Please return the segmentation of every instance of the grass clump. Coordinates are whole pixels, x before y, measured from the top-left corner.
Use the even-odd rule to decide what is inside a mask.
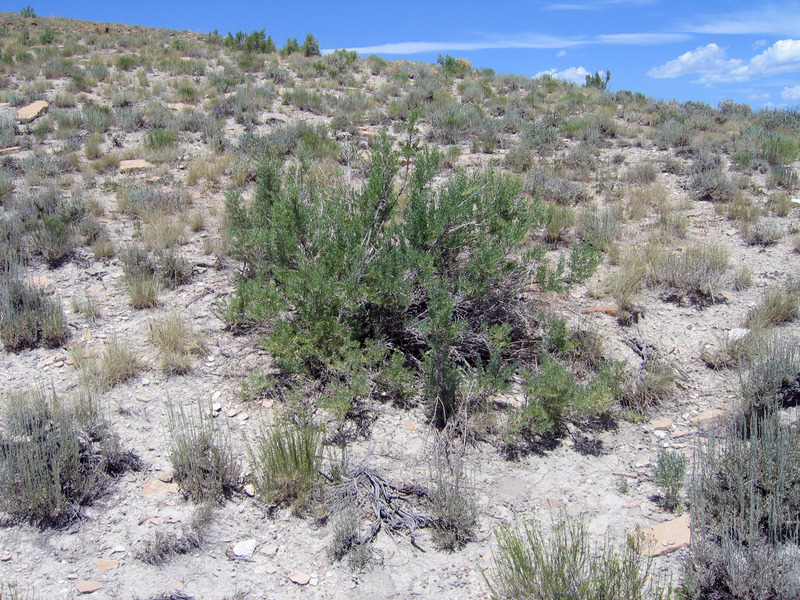
[[[109,388],[133,378],[143,369],[143,365],[129,343],[122,342],[115,338],[105,346],[98,362],[95,366],[95,376],[101,388]]]
[[[261,494],[271,502],[281,505],[291,505],[296,513],[303,513],[311,504],[319,488],[323,433],[319,428],[309,424],[290,423],[277,425],[267,432],[263,431],[256,437],[254,444],[248,447],[248,451],[254,483]]]
[[[196,413],[188,416],[181,405],[177,407],[170,405],[169,412],[170,442],[170,457],[175,479],[184,494],[195,502],[219,502],[229,497],[238,488],[241,468],[232,451],[229,433],[211,414],[208,408],[198,402]]]
[[[549,534],[544,532],[540,524],[533,522],[522,525],[502,527],[497,533],[498,547],[494,554],[495,575],[489,583],[493,599],[515,599],[550,600],[556,598],[572,599],[635,600],[668,599],[671,591],[662,587],[650,576],[651,563],[639,553],[643,542],[641,535],[629,535],[622,548],[615,548],[608,540],[598,548],[592,546],[584,520],[563,517],[554,523]]]
[[[723,246],[713,243],[689,246],[684,252],[666,253],[657,263],[653,263],[655,268],[651,269],[651,278],[656,283],[668,286],[680,294],[687,297],[695,302],[713,301],[715,292],[720,285],[729,265],[729,251]]]
[[[148,327],[148,340],[158,347],[161,367],[166,373],[185,374],[190,370],[192,361],[197,357],[205,355],[207,351],[206,343],[200,335],[189,329],[177,313],[171,313],[162,319],[151,321]]]
[[[800,283],[791,282],[781,287],[770,289],[765,292],[758,305],[750,310],[745,320],[745,326],[755,330],[764,329],[792,321],[796,318],[800,309]]]
[[[0,504],[7,513],[17,518],[28,519],[43,525],[59,525],[81,516],[81,507],[90,504],[104,494],[112,475],[118,475],[129,468],[139,469],[139,460],[134,454],[120,451],[118,442],[91,395],[85,394],[71,400],[60,398],[55,392],[40,387],[30,392],[9,395],[4,406],[4,425],[0,438]]]

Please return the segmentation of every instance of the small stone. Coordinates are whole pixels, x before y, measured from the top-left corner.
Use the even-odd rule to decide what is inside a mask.
[[[232,551],[235,556],[240,557],[244,557],[251,556],[255,550],[258,542],[254,539],[250,539],[239,542],[233,546]]]
[[[145,160],[141,159],[133,159],[129,160],[124,160],[120,161],[118,169],[121,173],[130,172],[141,170],[149,169],[153,167],[153,164]]]
[[[229,410],[228,409],[227,416],[228,418],[232,418],[237,416],[238,415],[240,411],[238,409],[234,408]]]
[[[661,419],[653,419],[650,423],[654,430],[665,430],[663,431],[669,430],[672,426],[672,420],[667,418]]]
[[[254,568],[254,572],[257,574],[265,574],[267,571],[267,567],[263,565],[259,565]]]
[[[655,436],[659,438],[660,439],[665,439],[667,435],[667,431],[658,430],[653,432]]]
[[[689,515],[685,514],[675,519],[654,525],[644,530],[645,539],[649,540],[650,544],[645,544],[642,550],[643,554],[653,557],[658,556],[672,552],[689,545],[691,540],[690,519]]]
[[[97,568],[99,571],[116,570],[119,565],[119,561],[115,560],[99,559],[97,561]]]
[[[221,403],[215,402],[214,404],[213,402],[211,409],[213,413],[217,413],[221,412],[222,408],[222,407]]]
[[[136,395],[136,400],[141,402],[144,403],[149,403],[152,399],[152,398],[142,395]]]
[[[100,293],[103,289],[101,285],[99,284],[93,284],[88,288],[88,292],[91,293]]]
[[[557,508],[561,506],[561,502],[557,499],[553,498],[547,498],[547,503],[550,508]]]
[[[171,471],[164,471],[157,474],[157,479],[164,483],[172,483],[174,479],[174,473]]]
[[[675,439],[685,437],[689,435],[693,432],[682,430],[676,430],[671,436]]]
[[[7,562],[11,560],[13,556],[9,553],[2,553],[4,554],[0,554],[0,562]]]
[[[278,545],[272,544],[270,545],[266,545],[261,548],[260,552],[268,556],[273,557],[277,554],[278,550]]]
[[[310,582],[311,576],[303,572],[297,571],[292,571],[287,577],[294,583],[303,586],[307,585]]]
[[[84,580],[76,583],[76,587],[77,591],[81,594],[90,594],[99,590],[103,588],[103,586],[100,582],[91,580]]]
[[[141,379],[141,384],[144,386],[148,386],[151,382],[148,378],[145,377]]]
[[[126,553],[128,551],[123,547],[119,545],[115,546],[111,549],[110,554],[122,553]]]
[[[735,342],[743,339],[747,337],[751,332],[751,330],[747,328],[734,328],[728,331],[728,340],[731,342]]]
[[[46,112],[49,106],[48,102],[43,100],[39,100],[19,109],[17,113],[17,118],[20,123],[28,123],[39,117]]]
[[[408,430],[414,430],[415,426],[415,424],[411,422],[408,422],[406,426]]]
[[[253,484],[246,484],[243,488],[244,493],[248,496],[250,497],[254,497],[256,492],[255,488]]]
[[[212,402],[216,402],[221,396],[222,392],[220,391],[216,391],[212,396]]]
[[[629,508],[627,509],[639,507],[641,505],[641,501],[635,500],[624,505],[624,508]]]
[[[617,472],[613,472],[613,475],[617,477],[624,477],[634,479],[638,479],[638,474],[630,472],[622,471],[615,471]]]
[[[650,466],[651,465],[650,461],[642,461],[635,463],[634,467],[637,468],[646,468]]]

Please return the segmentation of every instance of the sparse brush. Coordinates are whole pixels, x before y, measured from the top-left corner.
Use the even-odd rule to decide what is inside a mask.
[[[750,245],[755,245],[768,246],[777,243],[785,234],[785,232],[780,224],[774,221],[762,219],[751,225],[745,237],[745,241]]]
[[[434,485],[430,495],[433,524],[433,538],[438,547],[451,551],[458,550],[472,539],[477,521],[478,511],[464,472],[464,465],[460,457],[456,456],[451,459],[445,450],[437,451],[437,458],[434,475]]]
[[[162,287],[161,283],[157,277],[152,275],[138,274],[140,275],[125,275],[125,287],[130,299],[131,305],[135,308],[139,309],[152,308],[159,305],[158,295],[161,291]]]
[[[760,415],[776,406],[782,391],[788,390],[788,404],[796,404],[797,400],[792,401],[791,390],[800,371],[800,348],[790,340],[773,332],[754,336],[746,347],[738,362],[740,389],[740,402],[737,408],[736,415],[748,420],[754,415]]]
[[[23,279],[21,269],[12,265],[3,275],[0,285],[0,338],[6,350],[17,351],[42,345],[50,347],[59,347],[67,341],[69,332],[60,302],[47,294],[41,287],[37,287]]]
[[[155,250],[163,250],[177,246],[186,244],[187,240],[186,231],[186,222],[181,218],[172,218],[166,215],[160,214],[154,214],[149,217],[147,223],[142,227],[141,234],[141,240],[146,250],[150,251]]]
[[[170,459],[176,481],[184,493],[195,502],[220,502],[229,497],[238,488],[241,468],[233,453],[229,430],[211,414],[209,407],[198,402],[188,415],[182,405],[169,407],[170,434]]]
[[[82,301],[73,297],[71,303],[73,311],[84,316],[91,324],[98,319],[101,313],[100,307],[96,299],[87,293]]]
[[[790,194],[785,191],[772,193],[770,196],[768,205],[772,213],[779,217],[787,217],[795,205]]]
[[[715,292],[720,284],[729,264],[729,251],[723,245],[713,243],[689,246],[685,251],[667,253],[659,263],[657,269],[651,269],[651,278],[655,283],[666,285],[696,301],[706,298],[713,298]]]
[[[630,168],[626,174],[626,180],[631,183],[639,185],[643,185],[653,183],[656,181],[659,171],[655,164],[651,162],[646,162]]]
[[[62,524],[80,516],[82,506],[90,503],[106,492],[110,475],[117,475],[129,468],[139,468],[139,462],[136,455],[119,451],[118,440],[109,427],[92,397],[85,393],[71,400],[62,399],[55,392],[40,387],[30,392],[8,395],[4,409],[4,429],[0,439],[0,504],[7,513],[19,518],[26,518],[42,524]]]
[[[623,403],[639,413],[644,412],[647,408],[659,404],[668,399],[674,394],[676,385],[677,373],[672,364],[657,356],[651,356],[643,361],[636,373],[630,380],[623,396]],[[653,352],[652,348],[648,351]]]
[[[323,436],[321,430],[316,426],[296,423],[274,426],[271,431],[261,431],[257,436],[253,445],[248,445],[248,453],[254,481],[261,494],[272,502],[281,505],[291,505],[297,513],[303,513],[311,503],[319,484]]]
[[[643,252],[630,250],[623,255],[620,269],[612,273],[608,281],[608,290],[617,303],[619,310],[630,311],[633,307],[634,299],[644,283],[648,270],[647,259]]]
[[[747,420],[731,418],[718,434],[696,447],[693,479],[689,490],[692,543],[685,564],[683,597],[694,599],[714,598],[722,600],[800,597],[800,581],[797,576],[797,558],[800,554],[800,537],[797,518],[800,494],[800,433],[796,413],[784,414],[779,410],[770,409],[758,417]]]
[[[192,361],[198,356],[204,356],[208,351],[203,337],[188,328],[178,314],[171,313],[162,319],[151,321],[148,327],[148,340],[159,348],[159,352],[162,370],[169,373],[184,374],[190,370]]]
[[[763,329],[791,321],[796,318],[800,309],[800,283],[792,282],[784,286],[767,290],[758,305],[750,310],[745,320],[745,327],[756,330]]]
[[[544,532],[542,526],[535,522],[503,526],[496,532],[498,546],[494,554],[494,576],[488,582],[493,599],[525,599],[536,600],[596,598],[606,600],[668,600],[671,590],[660,585],[657,578],[650,576],[651,563],[643,554],[644,539],[641,533],[629,534],[621,548],[615,548],[607,538],[599,548],[592,545],[587,525],[582,519],[562,516],[553,524],[549,533]]]
[[[356,495],[350,485],[340,489],[334,488],[333,502],[329,519],[331,524],[331,539],[328,550],[328,554],[332,561],[340,561],[347,558],[348,566],[355,571],[363,570],[369,563],[372,557],[372,546],[367,537],[361,534],[361,521],[358,511],[359,506]]]

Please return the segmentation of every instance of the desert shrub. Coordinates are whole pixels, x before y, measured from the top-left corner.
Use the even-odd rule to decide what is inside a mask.
[[[138,61],[136,57],[132,55],[123,55],[118,56],[115,61],[115,64],[118,69],[125,71],[129,71],[137,65]]]
[[[729,266],[729,250],[718,244],[713,243],[690,246],[682,253],[669,252],[662,256],[657,266],[651,272],[651,278],[655,283],[668,286],[680,294],[684,295],[695,301],[701,301],[707,298],[713,300],[714,294]]]
[[[0,503],[8,514],[43,524],[61,524],[81,516],[81,507],[90,504],[105,492],[111,475],[118,475],[130,468],[139,469],[139,460],[134,454],[120,451],[119,443],[92,396],[85,394],[71,400],[60,398],[54,391],[38,388],[32,392],[8,395],[4,411],[4,428],[0,441]]]
[[[800,350],[783,337],[772,333],[756,335],[752,339],[744,338],[747,343],[740,352],[738,364],[740,387],[740,401],[735,410],[735,416],[749,422],[754,415],[761,415],[773,408],[776,402],[789,405],[797,404],[796,392],[791,392],[800,368]]]
[[[13,120],[6,114],[2,114],[0,117],[0,148],[4,148],[15,145],[14,143],[16,132],[16,126]]]
[[[42,345],[50,347],[58,347],[64,344],[70,335],[60,302],[56,299],[51,297],[41,288],[29,283],[24,279],[21,268],[13,264],[7,266],[0,283],[0,340],[7,351],[17,351]]]
[[[543,202],[570,205],[578,202],[585,196],[581,185],[566,179],[556,177],[550,172],[542,168],[537,168],[533,167],[526,178],[525,187],[526,191]]]
[[[238,488],[240,475],[240,466],[233,453],[229,432],[211,413],[208,407],[199,402],[196,407],[196,414],[187,415],[182,405],[169,407],[170,437],[170,460],[176,481],[185,495],[196,502],[214,501],[219,502],[229,497]]]
[[[678,376],[674,366],[656,353],[652,347],[644,351],[644,359],[636,371],[630,378],[624,391],[622,401],[624,405],[639,413],[643,413],[649,408],[664,402],[674,395]]]
[[[433,488],[429,495],[431,506],[431,517],[433,521],[433,539],[437,546],[446,550],[456,550],[462,547],[472,538],[477,521],[477,508],[465,474],[463,462],[458,456],[450,457],[446,451],[439,450],[435,467]]]
[[[416,156],[416,166],[403,193],[402,204],[393,184],[400,166],[390,138],[382,134],[371,153],[371,168],[367,182],[358,190],[324,190],[311,180],[304,165],[291,167],[284,178],[274,160],[261,162],[255,201],[247,208],[236,193],[228,196],[227,211],[233,242],[233,255],[245,263],[245,274],[228,309],[228,318],[236,322],[269,322],[274,324],[266,342],[281,368],[337,385],[362,372],[375,382],[396,353],[405,358],[409,371],[443,385],[428,385],[428,399],[440,425],[454,414],[442,396],[461,368],[485,367],[494,355],[500,366],[508,361],[497,353],[504,340],[491,344],[484,330],[507,326],[507,337],[524,337],[527,328],[510,309],[523,271],[506,257],[519,244],[533,222],[532,208],[519,197],[520,186],[517,180],[487,169],[471,175],[459,171],[438,189],[431,185],[438,170],[438,151],[423,148]],[[359,383],[352,388],[358,394],[370,387]]]
[[[630,168],[625,175],[626,180],[631,183],[642,185],[653,183],[656,181],[658,174],[658,170],[655,164],[651,162],[646,162]]]
[[[111,120],[112,112],[110,107],[102,105],[91,104],[82,109],[82,115],[83,125],[89,133],[103,133],[108,130]]]
[[[554,598],[620,600],[665,600],[670,597],[670,590],[662,587],[650,574],[651,563],[642,556],[641,549],[644,542],[640,534],[629,535],[621,548],[616,548],[607,540],[598,548],[591,544],[588,528],[584,521],[561,516],[553,525],[549,534],[536,522],[501,527],[497,532],[498,547],[494,555],[495,574],[489,584],[493,599],[516,599],[549,600]]]
[[[292,505],[296,512],[304,512],[314,499],[319,487],[323,432],[315,426],[301,423],[294,423],[284,425],[278,424],[269,431],[260,431],[253,444],[248,446],[248,452],[253,480],[259,492],[271,501],[281,505]]]
[[[696,199],[717,202],[727,202],[734,197],[735,186],[728,176],[719,155],[706,151],[702,151],[693,160],[691,173],[688,184],[690,189],[694,190]]]
[[[687,463],[686,457],[678,451],[669,450],[661,447],[658,456],[653,472],[654,483],[662,492],[660,500],[662,506],[668,510],[674,511],[680,508],[679,494],[683,487],[686,473]]]
[[[776,243],[784,236],[785,232],[780,224],[772,220],[761,220],[750,226],[745,236],[745,240],[748,244],[753,245],[768,246]]]
[[[693,480],[689,489],[692,530],[692,544],[685,566],[683,597],[693,600],[720,599],[724,600],[766,598],[774,599],[793,598],[800,596],[800,579],[797,568],[797,557],[800,551],[800,431],[796,415],[782,418],[773,394],[769,409],[754,419],[730,418],[719,434],[697,447]]]
[[[777,165],[770,165],[770,169],[768,179],[768,183],[770,186],[783,188],[787,190],[796,190],[800,184],[800,177],[795,169],[791,166]]]
[[[91,366],[96,368],[91,374],[94,382],[101,389],[107,389],[135,377],[144,367],[136,352],[129,343],[121,341],[115,337],[110,341],[104,347],[97,364]]]
[[[794,139],[778,135],[774,135],[763,143],[763,154],[764,158],[769,164],[782,165],[790,165],[796,161],[800,156],[800,144]]]
[[[136,186],[121,190],[118,196],[118,207],[122,211],[140,218],[149,217],[159,213],[169,214],[181,207],[185,203],[181,191],[172,191],[151,186]]]

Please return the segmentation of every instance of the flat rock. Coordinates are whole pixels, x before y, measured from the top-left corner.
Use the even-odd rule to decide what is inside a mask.
[[[278,551],[278,545],[272,544],[268,544],[261,548],[260,552],[268,556],[272,557],[276,555]]]
[[[162,482],[168,484],[173,482],[174,477],[174,473],[171,471],[162,471],[157,474],[157,479]]]
[[[44,276],[40,275],[33,275],[25,278],[24,283],[41,291],[54,291],[54,286],[51,280]]]
[[[153,164],[143,159],[131,159],[120,161],[118,169],[122,173],[127,172],[131,172],[139,170],[144,170],[152,168]]]
[[[618,312],[618,308],[613,305],[595,305],[597,306],[587,307],[580,310],[582,314],[602,313],[616,318]]]
[[[90,594],[99,590],[103,588],[103,586],[100,582],[91,580],[84,580],[76,582],[76,587],[77,591],[81,594]]]
[[[251,556],[255,550],[258,542],[254,539],[250,539],[239,542],[233,546],[232,551],[235,556],[240,557],[244,557]]]
[[[17,113],[17,120],[22,123],[27,123],[32,121],[39,117],[46,112],[49,106],[48,102],[43,100],[39,100],[19,109]]]
[[[84,101],[98,102],[102,100],[102,97],[96,94],[85,92],[81,94],[81,96]]]
[[[0,150],[0,156],[16,153],[22,149],[21,146],[11,146],[13,147],[8,147]]]
[[[550,508],[557,508],[561,506],[561,502],[557,499],[553,498],[547,498],[547,503]]]
[[[97,567],[98,571],[116,570],[119,565],[119,561],[115,560],[101,559],[97,559]]]
[[[672,426],[672,420],[667,418],[661,419],[653,419],[650,423],[654,430],[658,430],[665,431],[669,430]]]
[[[244,493],[248,496],[250,497],[254,497],[256,492],[255,488],[253,484],[246,484],[243,488]]]
[[[300,571],[293,571],[289,573],[288,578],[294,583],[303,586],[309,583],[311,578],[310,575]]]
[[[725,412],[720,409],[710,409],[690,419],[690,426],[705,430],[715,428],[721,424],[725,417]]]
[[[177,484],[171,483],[166,483],[157,479],[154,479],[144,484],[142,491],[142,496],[147,497],[151,497],[163,495],[169,493],[175,493],[179,490]]]
[[[660,556],[677,550],[684,547],[688,546],[691,540],[690,521],[689,513],[687,513],[675,519],[656,524],[644,530],[643,533],[646,539],[649,543],[646,542],[642,550],[644,554],[651,557]]]

